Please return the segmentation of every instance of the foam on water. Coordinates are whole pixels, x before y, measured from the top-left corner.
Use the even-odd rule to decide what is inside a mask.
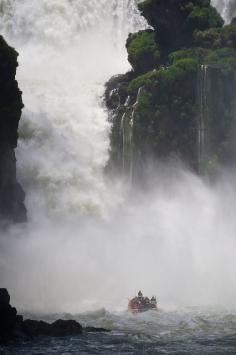
[[[113,314],[102,310],[96,313],[78,315],[73,318],[80,321],[85,326],[96,325],[100,327],[102,326],[111,329],[110,333],[87,334],[85,331],[82,337],[76,337],[61,339],[54,339],[44,338],[6,349],[6,355],[15,354],[37,353],[52,354],[72,354],[76,353],[87,354],[109,354],[113,353],[126,354],[200,354],[214,355],[217,354],[234,354],[236,343],[235,335],[236,315],[228,312],[219,312],[199,310],[189,310],[183,309],[178,312],[150,312],[143,314],[134,316],[127,313],[117,314]]]

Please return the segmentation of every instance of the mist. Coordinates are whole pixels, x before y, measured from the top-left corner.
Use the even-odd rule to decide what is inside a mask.
[[[27,225],[13,226],[0,235],[0,275],[1,285],[8,288],[12,298],[11,302],[20,310],[39,312],[78,312],[104,308],[113,310],[126,310],[128,299],[140,288],[147,294],[156,294],[162,308],[190,306],[208,306],[235,307],[236,280],[235,249],[236,244],[235,237],[236,224],[234,216],[236,205],[236,190],[234,180],[234,171],[222,173],[214,184],[196,175],[180,164],[161,164],[156,168],[150,169],[149,182],[145,189],[129,185],[124,176],[108,179],[103,172],[109,158],[109,140],[110,126],[102,100],[104,84],[112,75],[129,70],[125,43],[128,33],[147,27],[135,6],[135,1],[60,0],[49,3],[45,0],[11,0],[3,1],[5,9],[0,28],[5,37],[20,52],[17,79],[22,90],[25,107],[21,122],[19,146],[17,150],[18,176],[27,196],[28,221]]]
[[[11,227],[7,237],[1,239],[1,278],[13,296],[14,304],[25,310],[47,312],[57,311],[76,312],[98,309],[102,307],[112,310],[126,310],[127,299],[141,287],[148,294],[157,294],[161,307],[165,309],[187,306],[208,306],[235,307],[236,276],[235,253],[236,242],[235,237],[236,222],[234,216],[236,205],[236,190],[234,184],[234,172],[224,174],[214,185],[179,166],[161,166],[152,176],[152,189],[126,191],[118,206],[111,209],[108,218],[85,217],[72,221],[51,218],[47,220],[29,223],[21,228]]]

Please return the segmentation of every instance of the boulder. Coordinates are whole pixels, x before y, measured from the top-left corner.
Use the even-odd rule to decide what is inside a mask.
[[[0,291],[0,344],[7,344],[12,341],[17,340],[23,341],[40,336],[58,337],[75,336],[82,334],[83,330],[81,324],[74,320],[65,320],[59,319],[52,323],[51,324],[43,321],[32,320],[28,319],[24,320],[22,316],[17,314],[16,308],[10,306],[10,295],[6,289],[2,288]],[[108,332],[110,331],[104,328],[88,327],[84,329],[87,332]]]
[[[59,319],[50,325],[50,336],[59,337],[69,336],[74,335],[78,335],[82,333],[82,327],[79,323],[74,320],[63,320]]]
[[[16,308],[12,307],[10,304],[10,296],[8,292],[5,288],[1,288],[0,291],[0,343],[5,341],[7,338],[11,337],[13,333],[16,326],[17,320],[17,313]]]
[[[57,337],[61,337],[78,335],[82,333],[82,326],[77,322],[73,320],[60,320],[62,319],[57,320],[51,324],[43,321],[39,321],[27,319],[28,320],[23,321],[22,326],[22,330],[24,334],[30,337],[44,336]]]

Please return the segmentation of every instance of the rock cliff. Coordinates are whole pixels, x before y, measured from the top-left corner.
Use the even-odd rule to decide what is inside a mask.
[[[17,65],[17,59],[18,53],[6,43],[2,36],[0,36],[0,220],[12,220],[16,222],[22,222],[26,220],[26,209],[24,205],[24,201],[25,195],[20,185],[17,181],[16,174],[16,161],[14,149],[16,148],[18,135],[18,126],[23,106],[21,92],[18,87],[18,83],[15,79]]]
[[[182,1],[164,0],[147,0],[139,3],[139,9],[152,28],[129,36],[127,43],[128,58],[133,69],[129,73],[112,78],[107,84],[106,91],[106,103],[109,110],[112,123],[111,142],[111,164],[129,172],[136,169],[143,170],[143,164],[150,159],[168,159],[173,156],[182,160],[195,170],[204,173],[213,170],[218,163],[231,163],[235,161],[236,149],[233,137],[236,126],[236,98],[234,94],[236,86],[236,21],[233,19],[231,24],[225,26],[221,17],[211,5],[209,0]]]

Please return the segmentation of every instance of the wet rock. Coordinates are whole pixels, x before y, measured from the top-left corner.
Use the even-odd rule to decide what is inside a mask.
[[[0,197],[0,221],[7,221],[22,222],[26,221],[26,209],[24,205],[25,194],[17,180],[16,173],[16,159],[14,150],[17,146],[18,134],[18,126],[23,106],[22,98],[22,94],[15,79],[16,69],[18,65],[17,61],[18,53],[13,48],[8,45],[2,36],[0,36]]]
[[[21,341],[26,341],[39,336],[58,337],[77,336],[82,334],[83,330],[88,333],[105,332],[109,332],[110,330],[104,328],[98,327],[87,327],[83,329],[80,323],[74,320],[65,320],[59,319],[52,323],[48,323],[44,321],[31,320],[29,319],[23,320],[23,317],[21,315],[17,315],[16,309],[10,305],[10,295],[6,289],[0,289],[0,344],[8,344],[8,343],[16,340]]]
[[[106,332],[110,332],[111,330],[105,328],[97,327],[86,327],[83,329],[87,332],[92,333]]]
[[[27,335],[31,337],[34,337],[42,335],[49,335],[50,333],[50,324],[47,323],[43,321],[39,321],[27,319],[27,320],[24,321],[22,326],[23,332]]]
[[[23,322],[22,331],[28,336],[32,337],[41,336],[62,337],[69,336],[78,335],[82,333],[82,326],[77,322],[73,320],[58,320],[51,324],[47,323],[48,322],[31,320],[28,319]]]
[[[50,329],[50,334],[51,336],[60,337],[74,335],[78,335],[82,333],[82,326],[77,322],[73,320],[62,320],[60,319],[51,324]]]
[[[6,344],[12,341],[17,340],[26,340],[34,337],[41,336],[60,337],[80,335],[82,332],[82,326],[77,322],[73,320],[63,320],[59,319],[51,324],[43,321],[29,320],[31,319],[23,320],[22,316],[17,314],[17,310],[10,305],[10,296],[6,288],[2,288],[0,291],[0,344]]]
[[[8,289],[1,288],[0,291],[0,306],[5,306],[9,304],[10,302],[10,296],[7,290]]]
[[[15,329],[17,321],[17,312],[15,308],[10,305],[10,296],[8,292],[5,288],[1,288],[0,291],[0,344],[5,342],[14,335],[13,334],[13,333]]]

